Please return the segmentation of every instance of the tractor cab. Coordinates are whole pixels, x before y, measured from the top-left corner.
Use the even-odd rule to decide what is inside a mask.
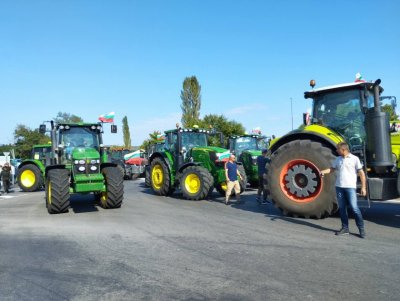
[[[78,124],[74,125],[60,124],[56,126],[58,133],[58,147],[63,150],[61,153],[61,161],[65,164],[71,164],[75,160],[79,160],[83,158],[94,160],[98,163],[100,163],[100,146],[102,143],[102,139],[101,135],[102,127],[96,124],[90,124],[82,125]]]
[[[41,161],[44,166],[49,165],[51,161],[52,156],[51,149],[51,144],[46,144],[48,145],[34,145],[32,149],[31,156],[32,159]]]
[[[258,135],[241,135],[239,136],[231,136],[229,139],[228,143],[228,147],[232,153],[233,153],[238,157],[240,156],[243,151],[252,150],[258,151],[262,151],[264,149],[268,149],[267,137]]]
[[[261,154],[263,149],[268,149],[268,137],[255,134],[246,134],[248,135],[231,136],[228,140],[228,149],[237,156],[239,162],[243,164],[248,180],[251,186],[258,186],[258,174],[257,157]]]

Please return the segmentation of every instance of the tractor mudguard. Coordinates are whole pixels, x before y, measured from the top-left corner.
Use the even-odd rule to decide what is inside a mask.
[[[28,160],[24,160],[18,167],[19,169],[24,166],[30,164],[32,164],[36,166],[40,169],[40,170],[43,175],[45,171],[45,167],[43,163],[39,160],[38,160],[26,159]]]
[[[302,130],[296,130],[292,131],[285,135],[280,138],[276,139],[271,142],[271,145],[269,150],[269,154],[273,153],[282,145],[298,139],[304,140],[309,139],[313,141],[319,142],[328,146],[334,151],[336,150],[336,145],[340,142],[345,141],[344,137],[332,130],[326,127],[319,125],[314,124],[306,127]]]

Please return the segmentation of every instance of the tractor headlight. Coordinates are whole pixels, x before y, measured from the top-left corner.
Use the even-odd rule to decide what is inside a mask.
[[[95,164],[100,162],[98,162],[99,160],[92,159],[90,162],[90,164]]]
[[[82,165],[86,164],[85,163],[85,160],[79,160],[79,164]]]
[[[79,163],[79,160],[75,160],[74,163],[76,165],[80,164]]]
[[[91,172],[92,171],[96,171],[98,169],[97,166],[94,165],[90,167]]]
[[[85,166],[80,166],[79,165],[78,170],[81,172],[85,171]]]

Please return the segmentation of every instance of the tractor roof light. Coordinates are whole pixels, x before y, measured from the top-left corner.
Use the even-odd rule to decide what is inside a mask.
[[[96,128],[95,124],[94,126],[93,124],[91,127],[91,130],[95,130]]]
[[[69,124],[68,126],[67,124],[65,127],[66,130],[69,130],[70,128]]]
[[[60,130],[63,130],[64,128],[63,124],[62,126],[61,124],[59,127]]]

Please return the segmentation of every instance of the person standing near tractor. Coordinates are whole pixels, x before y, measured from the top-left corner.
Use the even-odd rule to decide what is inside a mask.
[[[237,167],[235,155],[231,154],[229,158],[229,160],[225,165],[225,172],[227,183],[227,187],[225,199],[225,204],[229,206],[229,200],[232,190],[233,188],[234,190],[236,195],[236,199],[238,204],[241,203],[240,198],[240,185],[238,180],[238,176],[242,181],[242,177]]]
[[[266,172],[266,165],[269,161],[269,158],[267,158],[267,149],[262,149],[262,154],[257,157],[258,177],[258,188],[256,200],[259,204],[264,204],[262,205],[269,203],[267,199],[267,193],[264,187],[263,183],[264,179],[264,175]],[[261,192],[263,195],[263,199],[261,202]]]
[[[9,193],[10,186],[11,172],[11,168],[9,163],[7,162],[6,162],[3,167],[1,171],[0,176],[2,181],[3,187],[5,193]]]
[[[350,206],[354,212],[356,224],[359,230],[360,237],[365,238],[366,236],[363,218],[360,209],[358,208],[357,201],[356,187],[357,183],[357,174],[359,175],[361,182],[361,195],[366,197],[366,178],[360,161],[358,157],[350,153],[348,143],[342,142],[337,144],[337,151],[339,155],[332,164],[332,167],[321,171],[320,174],[321,177],[334,171],[338,171],[336,182],[336,192],[340,213],[342,228],[334,234],[339,235],[348,235],[349,233],[347,206]]]

